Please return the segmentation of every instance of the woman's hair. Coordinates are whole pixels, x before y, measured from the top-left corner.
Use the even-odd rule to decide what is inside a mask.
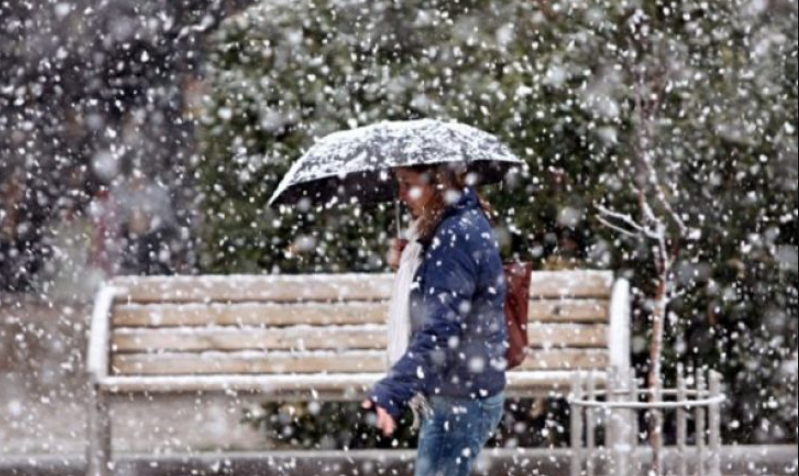
[[[468,171],[463,164],[442,163],[444,164],[429,164],[406,167],[407,169],[419,174],[427,174],[430,183],[434,188],[433,194],[428,202],[424,206],[419,220],[417,229],[419,237],[422,241],[429,241],[433,236],[449,203],[446,196],[448,192],[462,192],[468,187]],[[475,190],[478,202],[490,223],[493,223],[494,210],[489,203],[480,193]]]

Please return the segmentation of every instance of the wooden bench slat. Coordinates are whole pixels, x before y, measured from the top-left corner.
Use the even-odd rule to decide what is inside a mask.
[[[127,291],[117,298],[118,302],[231,302],[254,301],[293,302],[304,301],[317,302],[355,300],[361,301],[385,300],[390,297],[393,281],[393,274],[374,274],[298,275],[262,275],[164,276],[128,276],[115,278],[111,284],[116,287],[122,288]],[[595,298],[609,298],[612,289],[613,273],[609,271],[587,270],[569,271],[534,271],[531,280],[531,296],[544,299],[564,297]]]
[[[528,356],[522,364],[518,367],[518,371],[567,370],[585,370],[604,369],[609,366],[609,356],[607,350],[601,349],[555,349],[553,350],[532,348],[528,350]],[[512,370],[507,373],[512,373],[517,370]]]
[[[176,304],[117,304],[113,310],[113,324],[117,327],[144,327],[230,325],[275,327],[301,324],[320,325],[385,324],[389,304],[385,302],[353,302],[332,304],[320,303],[298,303],[284,304],[251,302],[228,304],[213,303],[209,304],[192,303]],[[606,323],[609,319],[609,301],[596,299],[559,299],[555,300],[531,300],[528,314],[531,321],[551,322]]]
[[[602,324],[594,324],[590,325],[572,324],[532,323],[528,326],[528,334],[530,346],[534,348],[598,348],[607,349],[609,337],[609,326]]]
[[[605,323],[609,322],[609,301],[602,299],[531,299],[529,303],[528,314],[530,321],[549,322],[555,323],[559,322],[563,323],[567,322],[584,323]]]
[[[356,351],[343,353],[327,352],[260,352],[256,351],[234,352],[221,352],[214,351],[205,353],[117,354],[112,357],[111,367],[114,374],[130,374],[155,375],[255,373],[272,374],[313,373],[343,373],[380,372],[385,370],[384,353],[373,351]]]
[[[372,326],[367,327],[361,326],[338,326],[322,327],[300,326],[281,328],[216,328],[128,329],[115,331],[112,342],[116,350],[120,352],[193,351],[220,350],[228,351],[237,350],[309,350],[386,349],[387,342],[385,326]]]
[[[385,324],[388,303],[382,302],[350,302],[345,304],[305,303],[281,304],[272,303],[196,304],[166,304],[134,305],[120,304],[115,306],[113,314],[114,325],[125,327],[147,326],[151,327],[172,326],[238,325],[249,326],[288,326],[300,324],[323,325]]]
[[[300,373],[343,373],[382,372],[387,371],[384,358],[385,353],[381,351],[355,351],[342,353],[324,352],[303,353],[273,352],[227,352],[140,354],[117,354],[112,357],[111,368],[114,375],[130,374],[135,375],[225,374],[272,373],[281,374]],[[609,360],[607,351],[590,349],[582,350],[541,350],[531,349],[530,355],[518,370],[561,370],[606,368]]]
[[[370,325],[366,326],[299,326],[280,328],[239,327],[207,328],[190,327],[153,329],[147,328],[125,328],[115,330],[112,339],[112,350],[116,352],[136,352],[234,350],[308,350],[386,349],[387,345],[387,330],[385,325]],[[546,347],[553,348],[576,347],[584,348],[599,347],[607,348],[609,327],[602,325],[546,324],[534,323],[527,329],[531,347]]]
[[[610,299],[614,277],[612,271],[590,270],[538,271],[533,270],[531,277],[530,294],[531,299],[554,299],[567,297],[578,298],[587,298]]]
[[[320,375],[311,374],[289,375],[238,375],[212,376],[201,375],[179,376],[134,376],[108,377],[101,384],[104,390],[113,393],[143,393],[218,392],[257,392],[265,400],[273,399],[283,401],[290,396],[307,401],[319,398],[329,399],[352,400],[360,399],[377,382],[385,376],[382,372],[356,374]],[[569,390],[573,374],[571,371],[512,371],[507,374],[508,383],[505,393],[510,397],[525,395],[545,395]],[[606,376],[605,372],[600,371],[595,374],[599,385],[603,386]]]
[[[392,276],[387,274],[339,274],[335,275],[233,275],[173,276],[121,277],[114,280],[113,285],[128,291],[116,300],[119,302],[238,302],[249,301],[294,302],[370,301],[388,299],[392,290]]]

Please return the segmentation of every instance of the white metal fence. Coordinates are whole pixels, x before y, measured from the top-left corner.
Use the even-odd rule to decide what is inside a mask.
[[[652,449],[652,462],[642,462],[635,459],[639,445],[650,436],[649,431],[641,432],[640,423],[643,417],[660,422],[667,421],[676,432],[674,447],[677,463],[667,475],[682,476],[721,476],[721,458],[720,409],[724,399],[720,374],[712,371],[707,374],[698,371],[691,380],[680,369],[676,388],[653,391],[642,387],[641,382],[629,375],[611,370],[606,389],[599,389],[593,373],[578,374],[575,378],[570,401],[572,407],[571,418],[572,455],[571,476],[595,476],[603,474],[618,476],[639,476],[652,469],[656,475],[665,475],[663,438],[656,438],[660,446]]]

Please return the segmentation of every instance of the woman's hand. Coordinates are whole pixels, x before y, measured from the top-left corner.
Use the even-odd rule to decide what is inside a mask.
[[[384,436],[388,437],[392,435],[396,428],[396,424],[392,416],[381,407],[376,405],[377,420],[376,423],[377,428],[381,429]],[[372,401],[367,399],[362,403],[362,407],[368,410],[376,406]]]
[[[397,238],[392,240],[391,239],[390,248],[387,255],[387,262],[390,268],[395,271],[399,268],[402,253],[404,249],[407,244],[407,240]]]

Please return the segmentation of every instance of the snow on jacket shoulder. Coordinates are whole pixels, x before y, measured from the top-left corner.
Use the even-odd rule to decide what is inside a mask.
[[[447,208],[431,242],[425,244],[424,257],[415,277],[411,292],[412,337],[407,352],[374,387],[369,397],[398,420],[415,394],[476,398],[486,398],[497,394],[505,388],[507,332],[504,316],[505,286],[502,264],[495,236],[488,221],[480,208],[474,191],[467,188],[458,202]]]

